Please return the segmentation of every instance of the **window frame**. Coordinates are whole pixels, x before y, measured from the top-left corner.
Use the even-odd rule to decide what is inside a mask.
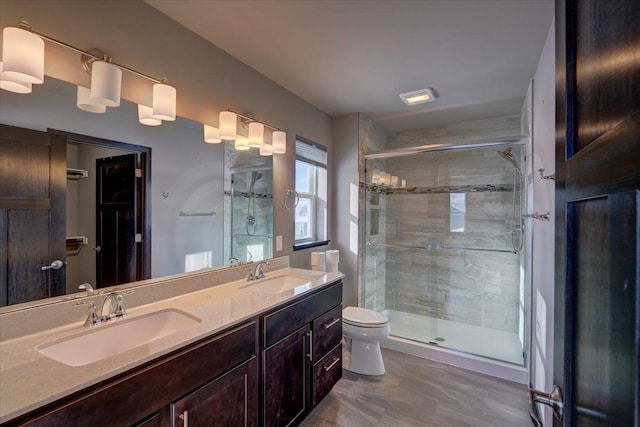
[[[312,247],[326,245],[331,241],[327,239],[319,240],[318,235],[318,198],[319,184],[318,182],[319,168],[324,168],[328,186],[328,175],[326,172],[328,168],[327,148],[323,146],[297,136],[296,141],[296,157],[295,162],[301,162],[306,164],[308,169],[307,178],[309,192],[295,190],[299,200],[308,200],[310,208],[309,217],[309,230],[308,237],[298,239],[296,236],[296,226],[294,221],[294,251]],[[298,143],[306,145],[310,147],[301,147],[324,152],[325,162],[318,161],[318,159],[312,159],[300,154],[298,148]],[[325,230],[326,236],[329,230]],[[329,201],[326,201],[328,207]],[[298,168],[296,167],[296,173]]]

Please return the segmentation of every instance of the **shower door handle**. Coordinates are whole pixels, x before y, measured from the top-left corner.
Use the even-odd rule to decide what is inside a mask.
[[[532,423],[537,427],[543,427],[537,407],[536,402],[550,406],[553,410],[554,418],[562,422],[563,414],[563,397],[560,386],[554,385],[552,390],[549,394],[535,389],[529,388],[529,413]]]

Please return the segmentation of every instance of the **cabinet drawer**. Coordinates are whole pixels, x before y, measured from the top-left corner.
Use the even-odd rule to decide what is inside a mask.
[[[263,326],[262,348],[267,348],[284,338],[304,325],[312,322],[312,320],[326,312],[342,302],[342,282],[340,281],[294,303],[290,303],[286,306],[272,313],[265,315],[263,319]]]
[[[342,376],[342,345],[340,344],[336,346],[336,347],[314,366],[313,379],[313,399],[312,404],[314,408],[329,392]]]
[[[313,362],[315,363],[321,359],[331,350],[341,342],[342,334],[342,305],[338,305],[314,320],[312,324],[313,336]]]

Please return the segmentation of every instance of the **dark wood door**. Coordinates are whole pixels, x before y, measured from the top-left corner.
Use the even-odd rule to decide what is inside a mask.
[[[125,155],[96,159],[96,227],[97,245],[100,249],[96,251],[96,287],[106,287],[138,280],[138,242],[136,242],[139,197],[137,193],[136,173],[137,161],[137,154]]]
[[[187,426],[192,427],[225,426],[257,426],[258,422],[257,416],[258,396],[256,385],[257,381],[257,357],[236,368],[219,378],[209,383],[171,405],[172,426],[179,427]]]
[[[562,422],[556,420],[555,425],[574,426],[639,426],[639,306],[638,277],[639,241],[638,214],[640,175],[640,4],[637,0],[557,0],[556,5],[556,90],[557,118],[556,265],[554,381],[561,386],[564,397],[564,414]]]
[[[66,204],[66,139],[56,135],[4,125],[0,125],[0,306],[19,303],[64,294],[66,285],[65,262]],[[55,259],[63,263],[61,268],[42,270],[42,266],[49,266]]]
[[[310,353],[308,338],[311,329],[308,324],[263,351],[262,379],[263,389],[263,403],[264,425],[268,427],[275,426],[286,426],[294,424],[301,420],[307,412],[309,396],[308,396],[310,369],[308,352]]]

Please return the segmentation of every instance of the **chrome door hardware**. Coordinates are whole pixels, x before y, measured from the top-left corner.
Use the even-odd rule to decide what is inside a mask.
[[[522,216],[525,218],[531,218],[539,220],[548,221],[546,222],[550,221],[551,216],[549,211],[543,214],[541,214],[536,211],[535,213],[531,214],[523,214]]]
[[[532,423],[537,427],[543,427],[538,411],[536,403],[544,404],[550,406],[553,410],[554,418],[562,422],[563,414],[563,398],[560,386],[554,385],[552,390],[549,394],[535,389],[529,388],[529,413]]]
[[[41,269],[42,271],[51,270],[49,269],[57,270],[61,269],[64,265],[64,262],[60,260],[54,260],[50,265],[46,266],[42,266]]]
[[[555,174],[548,175],[544,175],[545,168],[542,168],[538,170],[539,174],[539,178],[543,180],[555,180]]]

